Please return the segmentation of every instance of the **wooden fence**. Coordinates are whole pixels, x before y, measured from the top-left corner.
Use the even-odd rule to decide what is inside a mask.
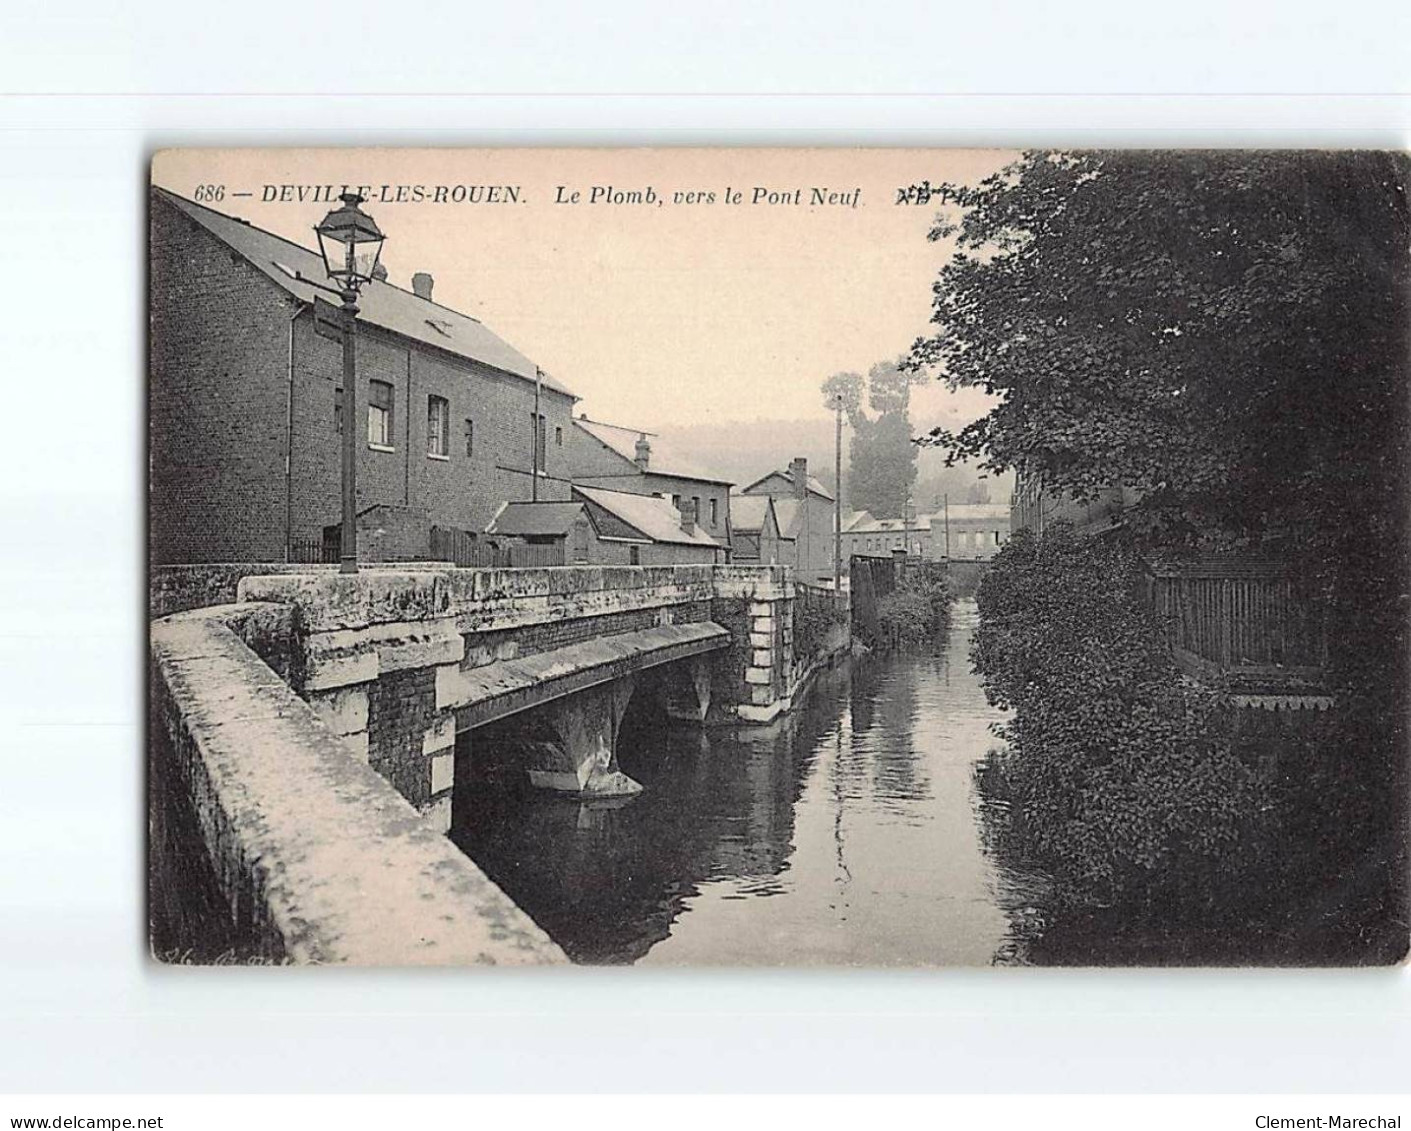
[[[288,561],[297,564],[335,564],[339,562],[341,539],[330,540],[322,537],[294,539],[289,544]]]
[[[506,540],[499,549],[505,554],[509,566],[517,568],[529,568],[565,565],[565,540],[560,539],[550,543],[530,543],[513,540]]]
[[[1191,675],[1228,677],[1238,683],[1271,687],[1286,684],[1317,685],[1321,680],[1327,657],[1327,633],[1319,601],[1279,562],[1226,556],[1152,566],[1147,577],[1150,603],[1164,625],[1168,641],[1179,664]]]
[[[878,613],[879,601],[896,589],[898,568],[893,559],[855,555],[850,560],[849,577],[851,605],[851,628],[853,637],[869,648],[878,649],[883,644]]]
[[[470,531],[433,525],[430,530],[430,555],[432,560],[453,562],[457,567],[472,568],[502,568],[509,565],[509,555],[497,544]]]

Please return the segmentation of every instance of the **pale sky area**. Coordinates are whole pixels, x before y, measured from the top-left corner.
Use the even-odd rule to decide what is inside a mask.
[[[388,236],[382,257],[392,282],[407,288],[417,270],[434,275],[436,301],[475,316],[583,398],[578,411],[637,428],[752,420],[825,419],[819,384],[833,372],[866,369],[903,352],[928,328],[931,283],[953,249],[925,238],[937,208],[895,205],[896,189],[918,181],[976,181],[1015,156],[998,150],[534,150],[251,150],[165,150],[153,162],[154,183],[194,200],[200,186],[223,185],[223,197],[209,206],[314,248],[313,226],[333,207],[343,184],[373,186],[365,208]],[[918,433],[943,417],[973,419],[987,408],[984,394],[968,389],[954,395],[936,381],[914,391],[912,419]],[[436,187],[518,185],[518,203],[434,203]],[[653,192],[660,204],[590,203],[593,188]],[[676,203],[677,192],[715,193],[714,203]],[[845,203],[809,205],[813,188],[836,194]],[[801,203],[751,203],[760,188]],[[396,201],[397,186],[419,186],[427,199]],[[560,188],[581,193],[580,204],[555,203]],[[314,187],[332,185],[335,198],[307,199]],[[743,194],[739,204],[725,203],[727,187]]]

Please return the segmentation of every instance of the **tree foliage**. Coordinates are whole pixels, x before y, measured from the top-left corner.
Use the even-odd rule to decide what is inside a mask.
[[[1404,372],[1408,354],[1408,160],[1390,153],[1248,152],[1032,154],[976,186],[945,186],[954,208],[938,220],[930,238],[957,237],[958,251],[934,285],[934,334],[915,343],[909,364],[936,368],[954,386],[980,387],[1001,398],[991,413],[958,432],[931,435],[953,453],[1041,477],[1047,487],[1079,493],[1118,483],[1147,491],[1146,510],[1164,521],[1258,533],[1269,526],[1322,517],[1340,521],[1348,502],[1384,492],[1404,461]]]
[[[854,372],[837,373],[821,385],[827,407],[834,408],[840,396],[851,430],[848,476],[848,497],[852,508],[869,511],[880,518],[901,518],[917,478],[917,450],[912,438],[909,408],[911,387],[921,378],[895,361],[874,365],[866,379]]]

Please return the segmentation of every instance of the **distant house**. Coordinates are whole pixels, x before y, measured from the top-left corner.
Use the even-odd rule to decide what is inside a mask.
[[[695,504],[696,521],[711,537],[725,544],[730,537],[730,482],[696,466],[688,456],[650,433],[591,420],[582,415],[574,419],[568,435],[566,455],[570,475],[575,483],[614,491],[658,496],[679,507],[686,501]]]
[[[503,504],[484,531],[507,551],[512,562],[519,557],[525,564],[548,565],[585,564],[603,561],[606,556],[598,547],[601,537],[586,505],[580,499],[567,502],[514,502]]]
[[[772,498],[781,536],[781,561],[794,567],[799,579],[811,581],[831,580],[834,567],[834,496],[817,478],[808,474],[806,458],[796,457],[785,470],[772,471],[744,488],[742,492],[745,496],[768,496]]]
[[[1010,538],[1010,508],[1001,504],[975,503],[956,503],[934,513],[917,515],[909,521],[898,519],[877,519],[867,512],[859,512],[844,524],[842,536],[845,556],[886,556],[902,551],[934,560],[972,561],[990,559]]]
[[[1011,537],[1011,509],[1003,504],[981,503],[953,503],[944,511],[930,515],[932,543],[942,555],[948,553],[952,560],[987,560],[995,555]],[[946,523],[949,529],[947,552]]]
[[[537,430],[542,498],[568,500],[567,459],[557,440],[571,425],[574,394],[545,376],[536,417],[535,364],[477,320],[433,301],[430,275],[414,275],[410,291],[376,277],[359,294],[356,419],[345,422],[342,405],[342,344],[321,334],[312,311],[325,270],[318,252],[156,187],[150,196],[149,551],[154,563],[307,560],[337,549],[341,507],[341,430],[356,429],[360,556],[397,560],[427,555],[430,527],[470,534],[482,530],[502,501],[531,498]]]
[[[918,515],[908,522],[898,519],[876,519],[870,512],[862,511],[845,520],[841,538],[844,557],[858,556],[887,557],[900,551],[929,558],[939,558],[932,534],[932,515]]]
[[[596,534],[595,546],[602,557],[594,564],[662,565],[667,564],[718,564],[728,560],[728,543],[713,537],[695,521],[694,501],[686,498],[676,507],[670,501],[656,496],[584,486],[573,486],[573,499],[583,502]]]
[[[791,540],[782,538],[773,498],[767,495],[737,495],[731,497],[731,535],[732,561],[744,563],[775,564],[792,559],[794,552]]]
[[[712,564],[725,561],[727,549],[664,499],[634,493],[575,487],[570,502],[513,502],[504,504],[484,531],[507,555],[514,565],[619,564],[623,565]]]

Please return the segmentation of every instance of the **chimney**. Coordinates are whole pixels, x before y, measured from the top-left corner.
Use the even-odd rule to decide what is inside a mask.
[[[682,496],[679,500],[678,507],[680,512],[681,528],[687,534],[693,533],[697,522],[697,505],[695,499]]]
[[[805,499],[808,493],[808,481],[807,460],[803,457],[794,457],[789,466],[790,476],[793,482],[795,497],[801,500]]]
[[[648,469],[651,449],[650,444],[645,435],[640,435],[636,442],[635,449],[635,464],[644,471]]]
[[[434,282],[433,276],[426,272],[418,272],[412,275],[411,283],[414,293],[419,297],[431,301]]]
[[[388,277],[388,272],[386,266],[379,261],[373,270],[373,278],[378,281],[386,282]]]

